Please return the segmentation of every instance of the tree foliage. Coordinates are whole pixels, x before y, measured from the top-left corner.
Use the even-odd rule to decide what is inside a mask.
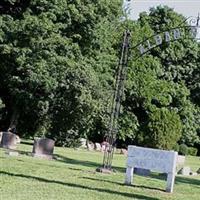
[[[163,31],[179,26],[186,19],[167,7],[152,8],[149,14],[142,12],[138,21],[122,21],[122,1],[100,0],[89,1],[85,0],[35,0],[25,1],[5,0],[0,3],[0,97],[0,127],[3,131],[9,128],[16,128],[18,133],[22,136],[47,136],[56,140],[57,144],[67,146],[74,145],[79,137],[87,137],[95,141],[102,141],[107,130],[109,119],[109,115],[113,91],[115,71],[120,54],[119,50],[124,29],[128,26],[132,33],[131,46],[133,47],[148,37]],[[200,127],[200,87],[199,83],[200,75],[200,61],[199,57],[200,49],[200,44],[191,38],[185,38],[169,43],[165,43],[151,50],[139,59],[134,48],[131,49],[121,115],[119,121],[118,143],[136,144],[165,149],[172,149],[176,142],[194,146],[200,144],[200,137],[199,133]]]

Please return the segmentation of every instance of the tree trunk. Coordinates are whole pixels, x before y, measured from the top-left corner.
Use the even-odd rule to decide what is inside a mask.
[[[18,122],[19,117],[19,113],[17,109],[14,109],[14,110],[11,117],[10,124],[8,130],[9,131],[14,132],[12,133],[16,133],[16,130]]]

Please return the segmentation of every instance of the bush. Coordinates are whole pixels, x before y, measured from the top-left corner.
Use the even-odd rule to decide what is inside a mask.
[[[179,147],[179,154],[182,155],[188,155],[188,149],[187,145],[183,144],[182,143]]]
[[[149,115],[149,120],[147,125],[143,131],[143,137],[146,138],[146,142],[144,139],[145,144],[143,144],[153,148],[155,148],[168,150],[172,150],[175,145],[180,138],[182,129],[182,124],[180,120],[180,118],[175,112],[167,110],[166,108],[162,108],[156,110]]]
[[[81,142],[80,141],[80,135],[78,131],[70,130],[69,130],[65,132],[60,131],[53,135],[54,134],[46,134],[45,136],[54,140],[55,140],[55,142],[56,146],[68,147],[72,147],[74,148],[79,147]]]
[[[176,144],[173,149],[174,151],[179,152],[179,144],[176,143]]]
[[[195,156],[197,155],[198,149],[193,147],[188,147],[188,155]]]

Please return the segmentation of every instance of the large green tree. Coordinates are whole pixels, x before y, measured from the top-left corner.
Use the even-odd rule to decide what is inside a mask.
[[[85,134],[96,129],[95,123],[100,124],[100,128],[106,126],[102,116],[107,115],[107,110],[106,110],[108,98],[106,87],[110,88],[108,81],[112,82],[113,69],[115,64],[116,53],[113,48],[115,41],[110,43],[106,40],[114,33],[113,28],[117,22],[121,14],[121,1],[119,0],[114,2],[106,0],[96,1],[86,1],[56,0],[46,1],[30,0],[27,4],[23,4],[23,1],[3,1],[0,19],[0,38],[1,42],[0,49],[0,56],[2,61],[0,65],[0,96],[5,106],[5,110],[2,116],[1,125],[1,129],[15,128],[23,135],[34,135],[38,132],[58,139],[60,144],[66,138],[69,131],[78,132],[79,137],[83,132]],[[15,5],[19,6],[18,12],[12,9]],[[104,34],[105,38],[100,34]]]
[[[141,145],[153,146],[159,148],[172,148],[172,145],[166,143],[167,140],[162,137],[163,133],[169,139],[172,135],[176,136],[173,142],[179,142],[192,146],[199,143],[200,139],[198,135],[199,125],[198,121],[200,117],[199,112],[198,86],[199,68],[199,43],[190,37],[183,37],[182,39],[170,42],[165,42],[161,45],[152,49],[140,58],[138,48],[132,48],[132,52],[130,60],[128,77],[126,89],[126,98],[123,103],[124,114],[121,121],[120,126],[124,127],[124,121],[128,116],[129,120],[129,127],[136,127],[131,129],[121,129],[120,133],[124,138],[129,137],[133,143]],[[132,31],[132,47],[136,46],[144,40],[148,38],[151,43],[154,37],[150,37],[180,26],[188,26],[183,16],[178,14],[171,9],[165,6],[158,6],[160,7],[150,9],[150,14],[142,13],[139,19],[130,26]],[[169,123],[170,119],[173,120],[175,131]],[[171,126],[171,130],[165,128],[165,123]],[[165,111],[166,115],[160,114]],[[158,136],[153,137],[154,134]],[[152,142],[150,143],[147,138]],[[179,137],[181,133],[181,138]]]

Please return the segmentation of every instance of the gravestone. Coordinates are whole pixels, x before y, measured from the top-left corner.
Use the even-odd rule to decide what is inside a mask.
[[[186,176],[189,176],[191,172],[191,171],[190,167],[184,166],[186,167],[181,168],[178,173],[179,174]]]
[[[90,151],[94,150],[94,143],[90,142],[92,141],[87,141],[87,149]]]
[[[121,149],[120,152],[120,154],[122,154],[126,156],[128,155],[128,151],[125,149]]]
[[[17,145],[18,144],[20,143],[20,139],[19,136],[10,132],[0,132],[2,133],[1,136],[2,134],[1,138],[0,147],[10,149],[16,149]]]
[[[18,156],[19,155],[18,151],[14,151],[10,150],[12,151],[9,150],[4,153],[10,156]]]
[[[35,157],[39,157],[43,158],[52,159],[53,155],[54,148],[55,142],[54,140],[46,138],[42,138],[44,139],[36,139],[34,140],[34,144],[32,152],[32,155]]]
[[[131,185],[133,177],[134,169],[135,168],[140,168],[157,172],[166,173],[167,175],[167,183],[166,192],[168,192],[172,193],[174,184],[176,170],[177,152],[171,151],[159,150],[150,148],[146,148],[134,146],[128,146],[128,152],[127,167],[126,171],[125,184],[130,185]]]
[[[185,160],[185,156],[179,155],[177,157],[177,165],[180,166],[184,166]]]
[[[198,175],[197,172],[190,172],[190,175],[193,176],[197,176]]]
[[[97,151],[101,151],[102,149],[101,148],[101,144],[99,143],[95,143],[95,150]]]
[[[87,140],[85,138],[81,138],[80,141],[81,144],[80,145],[81,148],[87,148]]]
[[[176,171],[178,175],[179,170],[183,167],[184,167],[185,161],[185,156],[181,155],[178,155],[177,158]]]
[[[109,143],[105,141],[104,140],[101,144],[102,152],[107,151],[107,150],[109,147]]]

